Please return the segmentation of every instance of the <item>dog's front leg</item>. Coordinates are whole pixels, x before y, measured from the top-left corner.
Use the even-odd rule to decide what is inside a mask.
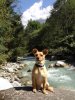
[[[36,81],[34,76],[32,76],[32,82],[33,92],[36,93]]]
[[[46,86],[47,78],[44,78],[43,83],[43,88],[42,92],[45,94],[48,94],[46,90]]]

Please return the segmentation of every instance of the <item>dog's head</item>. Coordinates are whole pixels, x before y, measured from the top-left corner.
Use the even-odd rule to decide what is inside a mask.
[[[43,51],[40,51],[42,52],[38,51],[35,47],[32,51],[32,52],[34,55],[36,59],[36,61],[42,62],[41,61],[45,60],[45,57],[48,53],[48,49],[44,49]]]

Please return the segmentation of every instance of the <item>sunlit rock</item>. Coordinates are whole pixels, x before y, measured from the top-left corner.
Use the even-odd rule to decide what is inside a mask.
[[[66,67],[64,68],[69,67],[69,65],[62,61],[57,61],[55,65],[55,67]]]
[[[1,77],[0,78],[0,90],[5,90],[11,88],[13,88],[12,84],[6,79],[5,79]]]

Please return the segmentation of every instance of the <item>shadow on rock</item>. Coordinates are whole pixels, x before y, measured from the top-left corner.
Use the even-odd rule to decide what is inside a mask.
[[[23,87],[15,87],[15,90],[23,90],[28,91],[32,91],[32,87],[30,86],[27,86]]]

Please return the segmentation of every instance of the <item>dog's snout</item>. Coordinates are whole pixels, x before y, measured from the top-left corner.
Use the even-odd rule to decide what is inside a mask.
[[[39,60],[39,57],[37,57],[37,60]]]

